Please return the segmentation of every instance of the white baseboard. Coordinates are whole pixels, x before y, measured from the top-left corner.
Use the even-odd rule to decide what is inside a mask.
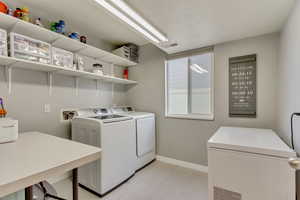
[[[158,155],[156,155],[156,159],[159,161],[170,164],[186,168],[191,169],[204,173],[208,173],[208,167],[206,166],[201,165],[188,162],[184,161],[178,160],[171,158]],[[63,180],[71,177],[71,172],[67,172],[59,176],[48,179],[47,181],[52,184],[59,182]]]
[[[205,166],[188,162],[183,161],[174,159],[172,158],[162,156],[158,155],[157,154],[156,159],[159,161],[174,165],[178,166],[195,170],[200,172],[207,173],[208,173],[208,166]]]
[[[65,173],[59,176],[53,177],[47,180],[49,183],[54,184],[63,180],[71,177],[71,172],[66,172],[68,173]]]

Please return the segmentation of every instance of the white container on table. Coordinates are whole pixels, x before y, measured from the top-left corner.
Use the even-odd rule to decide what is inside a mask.
[[[17,140],[18,138],[18,120],[14,120],[10,118],[0,118],[0,144],[3,143],[13,142]]]

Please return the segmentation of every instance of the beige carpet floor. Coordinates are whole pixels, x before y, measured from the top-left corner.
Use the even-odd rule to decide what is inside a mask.
[[[104,197],[100,198],[82,189],[79,192],[79,199],[82,200],[150,200],[208,200],[208,195],[207,174],[202,173],[188,169],[156,161],[147,167],[135,174],[135,176],[115,190]],[[71,180],[67,179],[54,184],[60,196],[72,200],[72,188]]]

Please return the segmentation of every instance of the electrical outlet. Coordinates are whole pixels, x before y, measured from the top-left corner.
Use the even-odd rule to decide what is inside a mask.
[[[45,104],[44,107],[44,112],[46,113],[50,113],[51,112],[51,108],[50,104]]]

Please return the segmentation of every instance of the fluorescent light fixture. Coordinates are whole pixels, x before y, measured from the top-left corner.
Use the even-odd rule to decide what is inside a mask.
[[[201,67],[197,64],[192,64],[190,67],[193,71],[200,74],[207,73],[208,73],[208,71]]]
[[[154,42],[158,43],[161,42],[145,30],[138,25],[125,15],[122,13],[117,9],[108,3],[104,0],[95,0],[95,1],[106,9],[119,18],[125,22],[139,32],[146,36],[146,37]]]
[[[150,24],[144,19],[136,12],[131,8],[122,0],[109,0],[112,2],[125,13],[141,25],[156,37],[161,41],[163,42],[167,42],[168,40],[169,39],[165,36],[154,27]]]

